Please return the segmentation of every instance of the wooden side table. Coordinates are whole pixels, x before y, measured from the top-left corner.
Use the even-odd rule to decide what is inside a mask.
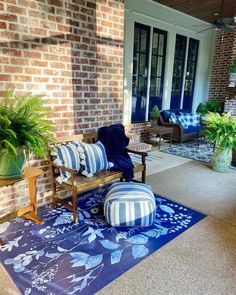
[[[24,215],[24,217],[33,221],[39,224],[43,224],[44,220],[37,216],[37,189],[36,184],[37,178],[44,172],[40,169],[35,167],[26,167],[24,173],[24,174],[21,178],[13,179],[0,179],[0,187],[11,185],[13,185],[18,182],[27,179],[28,181],[29,187],[30,205],[24,208],[19,209],[17,212],[17,216],[21,216]],[[0,239],[0,245],[2,245],[4,241]]]
[[[146,137],[146,141],[149,142],[150,140],[150,135],[151,133],[155,134],[159,136],[159,151],[161,147],[161,143],[162,135],[169,135],[170,139],[170,148],[172,144],[172,142],[173,128],[169,127],[159,126],[155,127],[152,127],[145,129]]]

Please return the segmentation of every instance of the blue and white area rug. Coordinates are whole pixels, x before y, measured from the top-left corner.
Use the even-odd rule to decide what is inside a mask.
[[[208,142],[200,143],[199,148],[197,142],[189,142],[191,143],[187,143],[173,147],[162,149],[161,152],[170,154],[178,156],[208,163],[210,163],[212,159],[213,151],[213,144],[207,143]]]
[[[164,197],[156,195],[157,210],[155,222],[151,227],[145,228],[140,227],[128,228],[112,228],[105,221],[102,208],[104,197],[107,191],[108,187],[82,194],[79,199],[79,215],[80,223],[76,225],[72,223],[72,213],[62,206],[55,211],[50,205],[39,209],[39,214],[45,221],[45,225],[38,225],[23,218],[18,218],[0,225],[1,236],[4,240],[5,244],[0,252],[0,261],[4,266],[17,286],[24,295],[48,294],[52,295],[71,294],[93,294],[161,247],[205,217],[205,215],[169,200]]]

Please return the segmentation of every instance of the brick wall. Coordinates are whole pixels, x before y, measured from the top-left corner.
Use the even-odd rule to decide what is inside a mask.
[[[212,65],[212,71],[210,88],[209,99],[218,99],[223,100],[227,97],[229,97],[232,95],[226,91],[227,87],[229,83],[229,70],[231,65],[233,61],[236,57],[236,28],[233,33],[223,33],[222,30],[218,30],[216,34],[215,48],[214,53]]]
[[[56,123],[56,135],[60,136],[91,131],[105,124],[122,122],[123,104],[123,51],[124,17],[124,0],[6,0],[0,3],[0,94],[6,89],[14,87],[19,94],[31,91],[35,93],[45,93],[49,103],[54,111],[50,118]],[[27,184],[23,182],[11,187],[5,187],[0,190],[0,216],[10,213],[28,202]],[[33,164],[44,168],[44,175],[39,180],[39,192],[38,197],[39,203],[49,202],[50,198],[50,186],[47,162],[34,160]]]

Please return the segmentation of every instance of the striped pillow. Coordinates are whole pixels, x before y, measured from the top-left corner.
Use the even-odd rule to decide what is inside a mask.
[[[57,157],[53,162],[59,166],[64,166],[71,169],[75,170],[77,172],[81,172],[83,169],[83,167],[80,162],[81,162],[81,156],[78,150],[79,144],[76,142],[69,142],[71,143],[58,145],[55,149],[54,152]],[[71,177],[71,173],[61,170],[60,171],[60,177],[56,179],[60,182],[64,181],[70,178]]]
[[[123,182],[119,182],[111,185],[105,199],[104,206],[104,212],[107,222],[114,227],[141,226],[145,227],[150,226],[153,222],[155,218],[156,212],[156,207],[155,198],[153,194],[151,186],[141,183]]]
[[[179,124],[178,118],[175,113],[171,113],[170,118],[169,116],[169,121],[170,123]]]
[[[97,143],[93,144],[88,144],[81,142],[80,145],[85,156],[83,160],[82,159],[81,164],[85,166],[85,169],[81,173],[87,177],[91,177],[96,173],[102,170],[107,169],[108,169],[114,166],[112,162],[108,162],[104,145],[99,141]]]

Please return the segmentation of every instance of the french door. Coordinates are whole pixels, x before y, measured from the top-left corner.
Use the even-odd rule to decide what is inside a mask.
[[[184,73],[185,65],[185,61],[187,42],[187,37],[179,35],[176,35],[175,54],[174,61],[174,65],[172,82],[171,101],[170,108],[172,109],[176,109],[180,108],[182,96],[183,82]]]
[[[188,112],[191,112],[192,108],[193,97],[194,91],[194,86],[196,73],[197,61],[198,53],[199,41],[191,38],[189,40],[188,58],[187,62],[187,66],[185,80],[184,94],[183,101],[183,109]]]
[[[177,109],[182,108],[187,112],[191,112],[192,108],[196,70],[197,65],[198,53],[199,41],[191,38],[187,39],[187,37],[179,35],[176,35],[175,55],[174,62],[173,76],[172,85],[171,98],[170,109]]]
[[[147,98],[147,89],[148,69],[149,53],[150,31],[150,27],[136,23],[135,24],[134,42],[133,59],[133,70],[132,93],[132,122],[145,121],[146,114]]]
[[[154,105],[157,105],[161,110],[164,78],[164,76],[167,32],[141,24],[135,22],[133,57],[133,68],[132,91],[132,113],[131,122],[137,122],[148,121],[150,117],[150,113]]]
[[[150,118],[150,114],[154,106],[157,105],[160,110],[162,106],[163,86],[164,82],[165,56],[166,50],[166,42],[167,32],[154,28],[153,31],[152,45],[151,64],[150,82],[149,103],[149,111],[148,118]]]

